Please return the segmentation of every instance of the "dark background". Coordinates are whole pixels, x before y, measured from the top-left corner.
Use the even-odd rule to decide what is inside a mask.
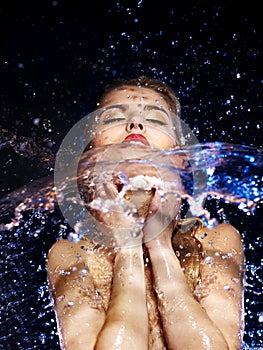
[[[52,176],[54,157],[64,136],[79,119],[91,111],[105,85],[117,78],[129,78],[142,74],[160,78],[174,88],[182,105],[182,117],[194,131],[200,142],[219,141],[262,148],[262,31],[260,3],[256,1],[242,3],[235,1],[162,1],[156,4],[151,1],[85,1],[39,0],[35,1],[2,1],[0,5],[0,69],[1,183],[1,197],[24,185],[46,176]],[[65,233],[55,215],[30,213],[25,215],[19,227],[11,232],[2,232],[1,261],[4,267],[1,273],[4,278],[2,296],[0,349],[58,349],[54,315],[49,302],[45,279],[45,255],[57,237]],[[259,349],[262,345],[259,316],[262,311],[262,270],[260,266],[262,243],[262,217],[258,209],[250,216],[230,207],[228,219],[242,232],[247,250],[248,282],[253,286],[246,291],[246,329],[244,349]]]
[[[171,85],[177,93],[182,105],[182,117],[196,133],[200,142],[219,141],[242,144],[261,148],[262,140],[262,28],[258,3],[254,0],[248,4],[231,1],[166,1],[153,5],[151,1],[99,1],[87,3],[82,1],[40,0],[32,2],[5,1],[0,7],[0,37],[1,63],[0,67],[1,125],[9,131],[18,132],[19,136],[29,137],[43,147],[51,147],[53,152],[57,150],[63,138],[76,121],[91,111],[104,86],[116,78],[130,78],[142,73],[162,79]],[[36,178],[38,165],[29,163],[18,176],[13,168],[14,181],[19,185],[32,178],[32,171]],[[10,185],[10,168],[8,168],[8,181]],[[6,186],[2,187],[2,193],[6,193]],[[7,160],[2,157],[4,167]]]

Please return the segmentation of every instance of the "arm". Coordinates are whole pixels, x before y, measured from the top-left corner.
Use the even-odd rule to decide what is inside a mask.
[[[142,233],[139,227],[138,215],[127,215],[124,210],[120,201],[116,200],[110,212],[105,213],[101,212],[97,213],[97,217],[103,225],[101,226],[102,232],[114,237],[118,250],[115,258],[113,270],[113,279],[110,302],[107,311],[106,319],[101,331],[98,336],[95,348],[98,350],[123,349],[127,350],[139,349],[143,350],[148,348],[148,317],[146,301],[146,291],[144,266],[142,244]],[[104,184],[105,196],[115,200],[118,196],[118,192],[116,187],[112,183]],[[138,199],[138,193],[133,195],[133,199]],[[132,232],[136,233],[133,238]],[[139,204],[142,201],[138,200]],[[145,196],[139,196],[140,198]]]
[[[162,320],[167,343],[170,349],[186,348],[191,349],[239,349],[241,345],[242,315],[242,285],[243,251],[240,236],[230,225],[223,225],[216,230],[206,234],[206,240],[203,245],[211,250],[206,252],[207,256],[218,252],[221,256],[212,265],[204,264],[202,271],[202,277],[207,294],[199,303],[191,293],[178,260],[173,251],[171,244],[171,232],[164,232],[158,237],[147,244],[153,268],[154,280],[158,298],[158,305]],[[227,260],[222,258],[232,251],[232,258]],[[231,292],[225,287],[231,284]],[[213,241],[213,245],[211,249],[211,241]],[[217,238],[220,233],[221,239]],[[231,283],[232,277],[235,282]]]
[[[145,288],[144,265],[143,258],[142,245],[134,247],[128,248],[121,248],[117,254],[114,265],[114,274],[111,298],[106,320],[97,340],[96,346],[96,350],[123,349],[148,349],[148,319],[146,305],[146,293]]]
[[[244,326],[244,311],[243,298],[244,286],[243,288],[245,266],[244,265],[244,247],[239,232],[229,224],[220,224],[212,230],[203,229],[199,234],[199,238],[204,248],[206,257],[201,267],[202,282],[207,291],[204,296],[200,301],[209,316],[220,329],[229,345],[229,349],[241,349]]]
[[[143,256],[141,244],[130,248],[121,248],[116,255],[113,268],[113,283],[110,303],[108,308],[103,306],[103,301],[95,288],[92,275],[87,264],[86,252],[80,248],[83,243],[72,243],[67,240],[60,240],[53,246],[48,255],[47,264],[48,277],[51,291],[53,296],[61,344],[62,349],[78,350],[87,349],[116,349],[116,347],[126,349],[147,349],[148,343],[148,318],[147,314]],[[103,257],[99,256],[100,261],[94,260],[94,264],[99,264]],[[102,266],[101,278],[104,279]]]
[[[99,332],[104,323],[106,317],[101,297],[96,292],[92,276],[85,272],[89,270],[86,265],[85,253],[80,247],[81,243],[72,243],[65,239],[56,242],[49,252],[47,260],[47,270],[50,289],[54,302],[60,340],[62,349],[78,350],[83,349],[94,349],[95,343]],[[96,300],[93,296],[97,296]]]

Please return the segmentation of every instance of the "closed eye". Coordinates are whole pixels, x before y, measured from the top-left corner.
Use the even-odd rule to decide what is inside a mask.
[[[107,109],[101,114],[100,119],[102,123],[103,124],[105,125],[119,122],[127,120],[126,119],[126,117],[121,108],[112,107]]]
[[[121,121],[125,121],[127,119],[123,118],[113,118],[111,119],[105,119],[103,122],[103,124],[108,124]]]
[[[153,123],[164,126],[168,124],[160,120],[147,118],[146,120],[150,122],[151,123]]]

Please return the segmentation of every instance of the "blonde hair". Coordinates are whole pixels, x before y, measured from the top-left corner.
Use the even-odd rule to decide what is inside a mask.
[[[193,293],[197,285],[200,277],[200,265],[203,255],[203,251],[201,242],[197,239],[195,235],[197,231],[203,228],[203,223],[201,219],[194,217],[196,218],[183,219],[179,220],[174,230],[172,237],[172,246],[176,255],[185,274],[188,283]]]

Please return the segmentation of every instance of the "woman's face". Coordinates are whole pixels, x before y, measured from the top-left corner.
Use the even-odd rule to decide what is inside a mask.
[[[100,121],[97,126],[97,135],[93,141],[93,146],[98,147],[110,144],[136,142],[152,147],[165,150],[175,146],[173,127],[169,106],[161,95],[149,88],[133,86],[124,86],[108,93],[103,100],[100,105],[101,112],[99,117]]]

